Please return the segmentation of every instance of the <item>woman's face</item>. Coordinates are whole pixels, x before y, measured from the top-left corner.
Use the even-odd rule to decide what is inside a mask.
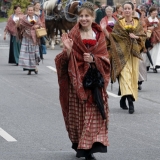
[[[158,14],[158,11],[156,10],[154,11],[153,11],[150,13],[151,17],[155,18]]]
[[[33,16],[34,14],[34,8],[33,7],[29,7],[27,11],[27,12],[29,16]]]
[[[107,17],[112,17],[113,11],[109,10],[106,10],[106,13]]]
[[[129,4],[125,4],[124,7],[124,11],[123,9],[124,16],[132,16],[133,10],[132,11],[132,6]]]
[[[117,10],[117,12],[121,12],[122,14],[123,10],[123,7],[119,7]]]
[[[16,10],[15,8],[15,14],[20,14],[21,12],[21,8],[19,7],[18,6]]]
[[[40,9],[40,3],[36,3],[36,5],[34,6],[36,10]]]
[[[94,19],[94,17],[90,15],[87,11],[87,10],[84,9],[79,16],[79,21],[82,27],[91,27],[92,23]]]

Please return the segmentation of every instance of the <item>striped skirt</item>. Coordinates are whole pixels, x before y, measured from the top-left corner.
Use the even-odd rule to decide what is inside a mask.
[[[23,67],[26,70],[35,70],[36,68],[37,63],[36,62],[36,57],[40,57],[39,54],[39,47],[38,45],[34,45],[33,40],[29,38],[25,37],[22,40],[21,48],[20,53],[19,62],[19,66]]]

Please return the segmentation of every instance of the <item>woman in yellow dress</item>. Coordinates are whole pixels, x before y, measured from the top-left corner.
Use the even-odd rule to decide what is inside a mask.
[[[110,42],[110,52],[109,50],[111,65],[112,66],[111,77],[112,81],[115,82],[117,77],[118,78],[120,87],[120,91],[119,94],[121,94],[120,107],[125,110],[128,110],[128,108],[126,104],[126,99],[127,97],[129,107],[129,112],[130,114],[134,113],[134,108],[133,101],[137,100],[138,94],[138,88],[137,81],[138,83],[139,63],[139,59],[141,59],[140,52],[144,49],[146,36],[144,33],[142,25],[138,18],[132,16],[133,8],[134,10],[134,5],[130,2],[126,2],[123,4],[124,14],[124,18],[120,18],[115,25],[111,34],[110,32],[110,35],[106,29],[106,24],[104,23],[101,24],[102,30],[103,28],[104,33]]]

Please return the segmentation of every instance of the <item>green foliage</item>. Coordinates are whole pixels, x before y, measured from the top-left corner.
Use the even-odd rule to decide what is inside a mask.
[[[9,9],[7,13],[8,13],[8,16],[12,15],[14,12],[13,8],[14,8],[15,5],[19,5],[20,6],[23,13],[24,13],[27,7],[30,3],[30,0],[12,0],[10,9]]]

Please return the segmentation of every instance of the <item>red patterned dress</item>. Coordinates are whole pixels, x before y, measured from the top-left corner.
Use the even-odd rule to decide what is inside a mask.
[[[108,138],[108,127],[107,129],[108,121],[108,104],[107,97],[106,88],[108,84],[110,75],[110,66],[106,44],[104,35],[101,29],[97,24],[93,23],[92,28],[96,36],[96,40],[82,40],[80,34],[79,27],[79,23],[70,31],[69,36],[74,42],[70,58],[68,58],[65,49],[61,54],[57,55],[55,59],[60,89],[60,100],[63,114],[65,122],[69,137],[72,143],[72,147],[77,153],[76,157],[87,157],[89,154],[97,152],[107,152],[107,146],[109,145]],[[104,79],[105,83],[104,88],[101,88],[101,91],[104,103],[104,108],[106,115],[107,119],[103,120],[101,115],[95,103],[94,102],[91,90],[84,89],[83,84],[83,79],[86,73],[89,68],[89,64],[83,61],[83,53],[89,53],[91,52],[94,56],[95,65],[102,75]]]

